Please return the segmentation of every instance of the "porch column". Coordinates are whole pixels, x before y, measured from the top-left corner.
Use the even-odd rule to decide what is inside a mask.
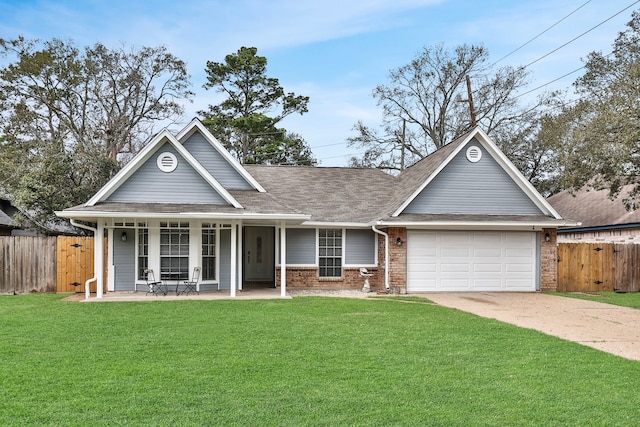
[[[239,221],[238,226],[238,235],[237,256],[237,260],[239,260],[239,263],[237,267],[237,273],[238,289],[243,291],[243,265],[244,261],[243,252],[244,251],[243,244],[243,225],[242,221]]]
[[[281,297],[286,297],[286,229],[285,222],[281,220],[280,231],[280,279],[281,293]]]
[[[115,291],[115,276],[114,253],[113,243],[114,229],[110,227],[107,231],[108,252],[107,255],[107,288],[108,292]]]
[[[97,223],[96,232],[94,238],[94,275],[96,278],[96,298],[102,298],[103,296],[104,276],[103,272],[104,258],[103,254],[104,250],[104,225],[99,222]]]
[[[237,261],[237,225],[235,221],[231,225],[231,235],[230,262],[231,266],[230,273],[230,297],[236,297],[237,277],[237,268],[238,270]]]

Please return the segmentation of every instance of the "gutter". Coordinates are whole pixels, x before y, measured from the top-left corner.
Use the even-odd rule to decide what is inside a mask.
[[[97,282],[97,278],[96,274],[97,270],[94,265],[94,277],[88,279],[85,283],[85,298],[86,300],[90,299],[90,282]],[[95,228],[76,222],[76,220],[72,218],[70,221],[73,226],[84,229],[90,231],[94,233],[94,239],[97,234],[97,228]]]
[[[371,225],[371,229],[376,233],[385,236],[385,287],[388,293],[390,289],[389,278],[389,235],[386,233],[376,228],[376,225]]]

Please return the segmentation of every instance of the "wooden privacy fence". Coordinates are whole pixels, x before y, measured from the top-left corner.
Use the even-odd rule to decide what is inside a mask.
[[[0,294],[12,294],[56,292],[60,293],[75,292],[84,292],[84,282],[94,276],[93,260],[94,256],[94,238],[77,236],[40,237],[26,236],[0,236]],[[90,292],[96,292],[96,283],[92,282]],[[106,262],[106,239],[105,241],[105,258]]]
[[[0,236],[0,294],[38,293],[43,292],[56,292],[56,237],[5,236]]]
[[[56,292],[62,293],[71,292],[84,292],[85,288],[85,282],[94,276],[94,237],[68,236],[59,236],[57,242],[57,283]],[[96,283],[92,282],[90,285],[90,292],[96,292]]]
[[[636,244],[598,243],[560,243],[558,247],[558,291],[565,292],[586,292],[601,291],[634,292],[640,291],[640,245]]]

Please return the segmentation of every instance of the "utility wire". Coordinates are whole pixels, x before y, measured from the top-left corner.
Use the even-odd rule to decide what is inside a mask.
[[[578,68],[563,75],[555,79],[536,87],[525,92],[517,95],[516,94],[515,98],[519,98],[526,95],[536,91],[551,84],[564,78],[585,68],[585,66],[581,66],[583,67]]]
[[[565,20],[590,2],[592,0],[587,0],[587,1],[571,12],[532,38],[520,46],[510,52],[493,63],[487,68],[491,68],[506,58],[510,56],[541,36]]]
[[[547,57],[561,49],[602,25],[630,8],[636,4],[640,2],[640,0],[636,0],[631,4],[626,7],[613,15],[572,39],[555,49],[524,66],[523,68],[527,68],[532,65]]]

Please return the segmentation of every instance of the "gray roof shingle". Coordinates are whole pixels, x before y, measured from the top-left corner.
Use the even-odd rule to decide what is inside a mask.
[[[640,223],[640,211],[627,211],[623,202],[623,200],[633,188],[634,184],[630,184],[623,187],[618,197],[612,200],[609,196],[609,190],[598,190],[588,187],[584,187],[574,192],[566,190],[549,197],[547,200],[556,210],[562,217],[578,221],[582,223],[581,227],[589,227]]]
[[[311,215],[311,221],[326,222],[369,222],[377,218],[381,211],[380,207],[385,205],[388,199],[397,193],[397,179],[381,170],[373,169],[313,167],[293,166],[271,166],[245,165],[248,172],[278,201],[296,212],[303,212]]]

